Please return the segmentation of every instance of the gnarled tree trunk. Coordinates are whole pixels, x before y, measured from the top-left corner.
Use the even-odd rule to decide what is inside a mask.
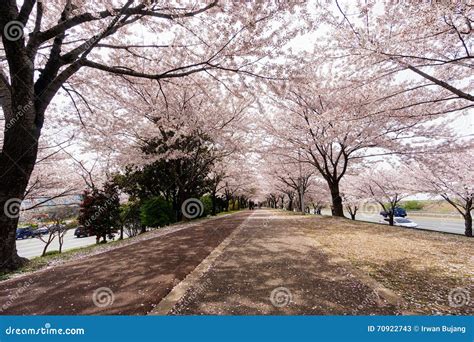
[[[465,234],[467,237],[471,237],[473,236],[472,227],[472,216],[469,210],[464,214],[465,226]]]
[[[38,142],[43,122],[43,113],[37,111],[39,104],[35,97],[33,78],[34,72],[33,65],[22,49],[17,49],[16,45],[4,44],[7,54],[16,54],[17,58],[13,60],[9,59],[11,86],[6,86],[7,83],[3,83],[2,97],[1,102],[5,117],[4,138],[3,147],[0,153],[0,242],[0,270],[13,270],[24,264],[27,260],[17,255],[15,243],[17,226],[20,212],[20,204],[23,199],[30,177],[35,165],[38,149]],[[6,76],[2,74],[2,78]]]
[[[335,183],[330,183],[329,185],[331,194],[332,204],[333,211],[332,212],[333,216],[342,217],[344,217],[343,205],[342,198],[340,194],[339,185],[336,181]]]

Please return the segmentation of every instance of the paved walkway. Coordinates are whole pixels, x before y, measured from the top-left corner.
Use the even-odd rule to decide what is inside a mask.
[[[0,283],[0,314],[19,315],[39,314],[44,315],[107,314],[147,314],[177,284],[204,259],[237,227],[241,224],[250,213],[242,212],[230,216],[204,221],[198,225],[160,237],[143,241],[49,269]]]
[[[172,309],[171,314],[253,315],[266,314],[319,315],[332,314],[337,315],[398,314],[397,309],[373,290],[373,286],[361,281],[362,276],[355,274],[340,261],[336,264],[321,249],[305,230],[301,220],[296,216],[258,209],[244,224],[222,254],[216,260],[213,266],[186,294]]]
[[[244,212],[203,222],[193,227],[129,245],[25,276],[0,283],[0,314],[122,314],[141,315],[150,313],[171,290],[188,275],[187,281],[194,279],[167,313],[174,314],[398,314],[395,306],[388,303],[375,292],[372,284],[324,252],[305,227],[304,220],[297,216],[269,210],[257,210]],[[193,277],[197,272],[196,267],[212,253],[202,274]],[[225,243],[216,249],[225,239]]]

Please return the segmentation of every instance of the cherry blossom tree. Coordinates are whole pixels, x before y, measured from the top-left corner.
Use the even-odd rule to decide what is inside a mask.
[[[311,179],[314,174],[314,170],[306,163],[305,163],[295,155],[291,158],[283,156],[269,154],[266,157],[267,159],[263,167],[268,175],[268,177],[274,177],[277,183],[276,187],[278,190],[281,202],[283,207],[285,196],[288,201],[288,210],[293,210],[294,202],[297,202],[299,211],[303,213],[305,212],[305,196],[311,186]]]
[[[305,198],[306,198],[307,207],[312,207],[315,214],[321,214],[321,210],[325,207],[330,205],[331,199],[330,193],[329,193],[327,185],[324,180],[319,177],[313,177],[312,181],[312,185],[309,189]]]
[[[435,196],[440,196],[455,208],[461,214],[464,219],[465,225],[465,235],[469,237],[473,237],[472,230],[472,215],[474,195],[474,151],[471,147],[470,149],[461,150],[447,154],[444,154],[442,159],[417,158],[417,162],[411,164],[411,174],[416,181],[416,186],[420,191],[429,193]]]
[[[380,205],[383,211],[387,213],[389,225],[393,226],[395,209],[401,200],[402,200],[411,194],[410,188],[406,185],[406,176],[410,172],[405,168],[401,167],[396,169],[372,170],[360,176],[358,184],[359,188],[361,194],[365,194],[366,198],[370,197]]]
[[[172,2],[131,0],[94,2],[86,0],[44,1],[26,0],[21,4],[13,0],[0,2],[0,27],[3,48],[0,60],[0,99],[5,125],[2,135],[2,150],[0,154],[0,208],[13,199],[22,201],[37,159],[39,142],[44,124],[50,119],[59,98],[69,96],[73,102],[87,101],[87,95],[76,90],[75,83],[99,78],[106,73],[116,75],[115,81],[132,82],[136,79],[154,80],[158,84],[199,73],[207,73],[211,79],[218,79],[216,72],[232,75],[273,77],[266,72],[264,58],[277,55],[279,48],[285,44],[289,33],[299,29],[300,24],[290,22],[286,10],[298,5],[285,3],[244,5],[231,2],[221,3],[217,0],[201,5]],[[15,230],[18,220],[0,211],[0,258],[5,269],[15,269],[24,262],[15,251]],[[156,36],[150,43],[138,38],[138,33],[143,37]],[[60,110],[55,119],[59,123]]]
[[[342,179],[351,168],[357,167],[365,158],[377,156],[386,156],[391,154],[410,155],[417,153],[438,153],[452,148],[454,139],[449,127],[443,122],[427,124],[431,119],[409,118],[401,119],[383,115],[367,117],[365,113],[370,112],[373,106],[368,100],[369,96],[374,96],[376,92],[368,94],[359,92],[356,88],[352,88],[349,95],[344,83],[339,84],[330,76],[308,68],[306,77],[297,79],[285,89],[283,93],[277,93],[275,114],[269,119],[265,127],[267,131],[274,139],[274,143],[282,154],[289,156],[295,151],[300,151],[301,158],[315,168],[325,180],[330,190],[334,215],[344,217],[340,184]],[[321,86],[321,82],[333,83],[327,87]],[[319,84],[314,82],[314,78],[319,78]]]
[[[341,196],[343,200],[345,210],[349,213],[351,219],[355,221],[357,213],[367,208],[368,202],[373,201],[371,197],[367,198],[367,193],[361,190],[360,183],[364,183],[366,180],[362,178],[362,175],[367,174],[370,168],[367,162],[367,165],[364,165],[359,169],[346,176],[341,183]],[[375,165],[371,165],[372,167]]]
[[[25,204],[24,207],[25,210],[31,210],[39,208],[45,205],[50,206],[56,200],[60,200],[61,198],[73,196],[81,193],[85,185],[78,173],[76,173],[74,162],[70,159],[66,153],[59,151],[53,156],[42,159],[37,162],[24,195]]]
[[[234,161],[233,165],[229,169],[227,176],[223,181],[223,186],[221,192],[227,208],[232,204],[231,208],[232,210],[241,209],[242,205],[246,205],[247,200],[255,195],[256,189],[257,187],[256,182],[251,172],[246,164],[241,163],[237,163]],[[237,208],[235,205],[237,202]]]
[[[461,114],[474,106],[473,85],[471,79],[473,66],[472,61],[474,50],[472,36],[474,12],[472,6],[464,2],[428,2],[424,3],[394,2],[372,2],[344,3],[336,0],[332,6],[321,7],[321,20],[329,24],[328,37],[325,47],[319,49],[325,53],[325,57],[337,63],[349,64],[358,68],[349,68],[340,75],[349,80],[359,87],[369,89],[376,85],[385,85],[385,91],[381,91],[376,101],[381,105],[372,114],[391,111],[393,115],[402,117],[410,115],[423,116],[436,116],[447,113],[456,113]]]
[[[348,212],[352,220],[355,220],[357,212],[361,209],[361,202],[359,198],[351,194],[345,193],[343,192],[341,195],[343,200],[344,206],[344,207]]]

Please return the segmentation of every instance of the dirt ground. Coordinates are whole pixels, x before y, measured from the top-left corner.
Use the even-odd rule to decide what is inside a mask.
[[[200,276],[186,278],[194,280],[168,313],[176,315],[198,314],[235,315],[271,314],[276,315],[325,315],[474,314],[473,296],[474,262],[473,253],[474,239],[435,232],[420,231],[314,215],[301,216],[274,210],[254,210],[206,221],[178,231],[141,241],[0,283],[0,313],[5,314],[120,314],[143,315],[151,312],[169,292],[199,265],[212,251],[215,256]],[[216,249],[228,237],[225,244]]]
[[[248,220],[213,266],[200,280],[175,306],[171,313],[176,315],[191,314],[222,315],[257,315],[261,314],[286,315],[343,315],[396,314],[400,313],[396,306],[387,302],[370,287],[359,279],[350,269],[331,261],[328,255],[315,245],[313,240],[307,237],[306,230],[298,216],[282,214],[276,211],[258,210]]]
[[[393,227],[328,217],[305,217],[306,234],[321,243],[329,251],[349,261],[353,265],[402,297],[404,301],[402,309],[422,314],[474,314],[474,239],[456,235],[397,227]]]
[[[34,315],[115,314],[139,315],[147,314],[178,283],[189,273],[248,216],[248,211],[201,223],[193,227],[163,236],[143,241],[96,255],[0,283],[0,313],[11,315]],[[94,304],[93,298],[98,305]]]
[[[339,314],[365,315],[374,314],[470,314],[474,313],[473,262],[474,240],[461,236],[391,227],[328,217],[290,215],[277,211],[270,213],[261,210],[257,215],[252,216],[210,271],[202,277],[198,286],[190,290],[174,307],[172,314]],[[277,288],[280,294],[276,305],[270,300]]]

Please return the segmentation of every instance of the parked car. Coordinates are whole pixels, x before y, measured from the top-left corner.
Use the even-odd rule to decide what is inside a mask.
[[[78,226],[75,230],[74,235],[78,238],[91,236],[90,232],[83,226]]]
[[[416,223],[409,219],[400,217],[394,217],[394,225],[397,226],[405,227],[410,228],[415,228],[418,226],[417,223]],[[385,223],[388,224],[389,222],[389,218],[385,218],[380,220],[381,223]]]
[[[17,228],[16,233],[16,239],[24,239],[29,238],[34,236],[33,230],[32,227],[24,227],[22,228]]]
[[[396,207],[394,210],[394,217],[406,217],[407,215],[407,213],[405,209],[404,208]],[[388,217],[390,215],[385,211],[381,211],[380,214],[381,215],[384,217]]]
[[[33,231],[33,236],[40,236],[44,235],[49,234],[49,229],[46,227],[40,227],[42,228],[38,228],[34,230]]]

